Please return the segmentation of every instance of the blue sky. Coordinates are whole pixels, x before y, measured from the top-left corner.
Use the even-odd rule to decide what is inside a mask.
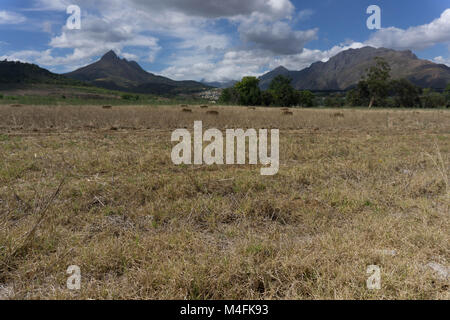
[[[138,61],[146,70],[180,80],[187,79],[214,81],[223,81],[240,78],[245,75],[259,75],[281,65],[293,70],[300,70],[319,60],[324,61],[343,50],[365,46],[385,47],[402,50],[411,49],[421,58],[450,65],[450,0],[409,1],[405,0],[327,0],[321,1],[299,0],[76,0],[2,0],[0,6],[0,59],[17,60],[35,63],[52,71],[60,73],[70,71],[95,61],[111,48],[126,59]],[[81,30],[69,30],[65,24],[69,16],[65,11],[71,3],[81,7]],[[368,15],[365,10],[371,5],[378,5],[381,9],[381,30],[369,30],[366,25]]]

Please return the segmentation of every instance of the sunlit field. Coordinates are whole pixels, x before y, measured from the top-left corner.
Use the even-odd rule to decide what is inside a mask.
[[[450,257],[449,196],[450,110],[293,109],[232,107],[168,106],[44,106],[0,105],[0,298],[7,299],[450,299],[448,269]],[[195,120],[202,120],[204,128],[280,129],[280,169],[276,176],[260,176],[260,165],[173,165],[171,158],[171,132],[179,128],[192,129]],[[67,269],[70,265],[80,266],[82,279],[80,291],[67,290]],[[381,290],[369,290],[366,284],[370,264],[381,267]]]

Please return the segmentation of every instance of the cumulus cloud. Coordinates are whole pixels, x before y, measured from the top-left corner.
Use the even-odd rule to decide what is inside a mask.
[[[304,49],[300,54],[286,55],[275,55],[269,51],[261,49],[247,50],[231,50],[225,53],[221,60],[214,62],[212,58],[208,56],[184,58],[175,60],[172,66],[163,71],[163,75],[180,80],[189,77],[196,79],[204,79],[209,82],[218,81],[226,81],[239,79],[246,75],[253,76],[259,76],[279,66],[283,66],[291,70],[301,70],[308,67],[313,63],[319,61],[325,62],[338,53],[352,48],[355,49],[363,47],[364,43],[354,42],[354,43],[338,45],[324,51],[318,50]]]
[[[10,24],[8,25],[14,24],[18,24],[22,23],[26,21],[26,18],[22,15],[14,12],[2,10],[0,10],[0,24]]]
[[[382,29],[374,33],[366,43],[368,45],[376,47],[385,47],[395,49],[402,49],[421,50],[435,45],[439,43],[446,43],[450,42],[450,9],[447,9],[442,13],[440,17],[428,24],[412,27],[405,30],[393,27]]]
[[[433,59],[433,60],[435,63],[442,64],[446,65],[450,67],[450,57],[446,58],[443,57],[443,56],[439,56]]]
[[[403,29],[391,27],[377,31],[364,43],[350,41],[325,50],[315,50],[307,47],[309,42],[318,38],[319,29],[299,30],[293,28],[294,22],[306,20],[315,13],[309,9],[296,12],[291,0],[168,0],[162,1],[130,0],[35,0],[35,10],[52,10],[64,12],[69,4],[78,4],[82,10],[82,30],[68,30],[64,27],[45,25],[41,27],[52,36],[47,50],[40,51],[26,50],[9,54],[3,57],[36,63],[54,70],[67,71],[91,62],[111,48],[128,59],[140,61],[157,61],[168,65],[161,73],[177,80],[188,79],[215,81],[224,81],[238,79],[245,75],[260,75],[280,65],[292,70],[302,70],[317,61],[324,61],[344,50],[351,48],[359,48],[365,45],[398,49],[422,49],[438,43],[450,43],[450,9],[444,11],[439,18],[425,25]],[[232,33],[219,28],[223,21],[233,28]],[[436,57],[435,62],[449,63],[447,58]]]
[[[306,10],[301,10],[297,15],[297,19],[301,21],[309,19],[314,13],[314,11],[310,9],[304,9]]]
[[[287,55],[301,53],[306,43],[317,38],[318,29],[303,31],[297,31],[293,30],[288,23],[280,21],[273,23],[264,22],[260,23],[251,20],[242,24],[239,28],[241,38],[244,42],[249,43],[260,49],[268,50],[276,54]]]
[[[221,0],[172,0],[158,1],[136,0],[130,0],[134,3],[145,9],[156,11],[173,11],[182,13],[189,16],[193,16],[209,18],[223,18],[250,15],[256,13],[266,14],[275,18],[285,18],[291,15],[295,8],[289,0],[229,0],[225,1]]]
[[[154,61],[161,49],[159,39],[168,37],[172,39],[171,43],[172,51],[177,51],[177,56],[170,61],[171,66],[183,69],[183,59],[177,58],[188,55],[206,59],[200,63],[187,65],[191,68],[196,65],[200,71],[202,66],[211,62],[215,64],[223,58],[225,53],[230,50],[232,40],[230,35],[219,32],[214,29],[216,20],[225,19],[237,26],[237,30],[246,45],[254,49],[262,49],[275,54],[292,54],[302,52],[305,43],[316,37],[317,30],[298,31],[291,29],[289,25],[281,20],[291,18],[295,10],[290,0],[230,0],[225,2],[221,0],[177,0],[155,1],[133,0],[99,0],[94,3],[89,0],[35,0],[35,10],[46,10],[65,11],[69,4],[79,5],[82,10],[82,30],[68,30],[64,27],[49,42],[50,51],[34,51],[17,52],[9,57],[16,59],[20,57],[26,61],[38,63],[50,68],[55,67],[66,69],[73,65],[85,62],[111,49],[120,53],[125,52],[141,61]],[[56,54],[57,49],[73,50],[62,57]],[[53,31],[47,26],[46,31]],[[267,34],[262,34],[258,27]]]

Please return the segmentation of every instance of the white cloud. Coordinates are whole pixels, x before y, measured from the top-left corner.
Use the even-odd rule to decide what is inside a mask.
[[[374,33],[366,43],[368,45],[376,47],[384,47],[394,49],[402,49],[421,50],[435,45],[441,43],[446,43],[450,42],[450,9],[447,9],[442,13],[440,17],[428,24],[412,27],[405,30],[393,27],[382,29]]]
[[[444,64],[450,67],[450,57],[446,58],[443,57],[443,56],[439,56],[437,57],[432,60],[436,63],[440,64]]]
[[[297,15],[297,19],[301,21],[303,21],[309,19],[314,13],[314,11],[310,9],[304,9],[306,10],[301,10]]]
[[[238,80],[245,76],[259,76],[281,65],[291,70],[300,70],[308,67],[313,63],[319,61],[327,62],[332,57],[340,52],[353,48],[354,49],[363,47],[363,43],[354,42],[354,43],[335,46],[329,50],[324,51],[318,50],[304,49],[302,53],[291,55],[274,55],[271,51],[259,49],[249,50],[231,50],[225,53],[220,61],[214,62],[214,56],[201,56],[203,57],[192,56],[174,61],[172,66],[162,71],[163,75],[179,80],[183,79],[192,78],[197,80],[204,79],[209,82],[220,81]]]
[[[22,15],[14,12],[1,10],[0,13],[0,24],[10,24],[8,25],[15,24],[20,24],[26,21],[26,18]]]
[[[161,74],[180,80],[187,79],[221,81],[238,79],[245,75],[260,75],[280,65],[292,70],[302,70],[317,61],[324,61],[344,50],[368,45],[398,49],[422,49],[440,43],[450,43],[450,9],[443,12],[441,17],[428,24],[404,30],[392,27],[377,31],[364,43],[350,41],[333,47],[328,50],[315,50],[308,47],[308,42],[318,38],[319,29],[297,30],[292,27],[292,23],[308,19],[315,13],[309,9],[296,12],[291,0],[168,0],[162,1],[150,0],[39,0],[35,0],[35,10],[52,10],[64,12],[69,4],[78,4],[82,10],[82,30],[68,30],[63,26],[49,42],[49,49],[42,51],[25,50],[2,57],[36,63],[53,70],[68,71],[91,62],[98,56],[111,49],[131,60],[154,62],[159,56],[169,65]],[[224,21],[236,29],[236,33],[223,32],[217,25]],[[48,33],[57,31],[56,25],[44,24],[40,26]],[[436,57],[435,61],[449,64],[449,60],[442,57]],[[170,52],[170,56],[162,56],[160,52]],[[0,24],[3,17],[0,10]]]
[[[291,15],[295,8],[289,0],[226,0],[228,1],[220,0],[170,0],[158,1],[136,0],[131,0],[132,3],[136,4],[140,7],[154,12],[165,11],[174,12],[178,12],[188,16],[210,18],[223,18],[230,17],[245,16],[258,13],[270,16],[276,19],[285,18]]]
[[[302,51],[305,43],[315,36],[316,31],[293,31],[286,23],[278,20],[291,17],[295,10],[290,0],[230,0],[225,2],[221,0],[177,0],[155,1],[133,0],[99,0],[94,3],[89,0],[35,0],[34,10],[44,10],[65,11],[69,4],[78,4],[82,10],[82,30],[68,30],[64,27],[49,41],[49,49],[40,52],[31,50],[18,52],[8,55],[9,59],[21,59],[28,62],[34,62],[54,70],[67,69],[74,65],[89,61],[111,49],[120,54],[124,52],[140,61],[154,61],[161,49],[159,39],[163,37],[173,39],[171,46],[177,55],[170,64],[182,68],[184,59],[179,58],[187,55],[197,57],[196,62],[187,67],[197,66],[200,71],[203,65],[220,60],[232,44],[231,36],[216,31],[214,27],[217,19],[228,19],[231,23],[235,23],[243,33],[247,43],[258,48],[269,49],[272,45],[275,51],[283,50],[287,53],[297,53]],[[245,24],[250,19],[263,23],[275,44],[265,43],[263,38]],[[61,56],[58,49],[72,50],[71,53]],[[50,24],[44,24],[42,28],[47,32],[53,31]],[[201,61],[197,58],[202,56],[205,60]],[[195,76],[186,75],[189,79]]]
[[[317,38],[318,29],[314,29],[305,31],[294,31],[287,22],[279,21],[274,23],[268,22],[261,22],[250,19],[240,25],[239,30],[241,38],[244,42],[254,46],[257,48],[271,51],[275,54],[287,55],[301,53],[306,43]]]

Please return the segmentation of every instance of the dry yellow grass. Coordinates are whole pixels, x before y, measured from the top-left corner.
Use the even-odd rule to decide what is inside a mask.
[[[279,109],[218,107],[219,115],[213,118],[199,108],[185,114],[175,107],[118,107],[108,110],[96,107],[0,107],[0,298],[83,299],[362,299],[449,299],[448,279],[429,267],[430,263],[449,268],[449,207],[448,162],[450,143],[450,111],[343,110],[296,110],[291,117],[282,116]],[[274,177],[260,176],[258,166],[174,166],[170,158],[172,129],[192,128],[194,120],[203,120],[203,128],[280,128],[280,172]],[[374,291],[366,289],[367,265],[381,266],[382,290]],[[67,268],[71,265],[80,265],[82,276],[81,291],[71,291],[66,288]]]

